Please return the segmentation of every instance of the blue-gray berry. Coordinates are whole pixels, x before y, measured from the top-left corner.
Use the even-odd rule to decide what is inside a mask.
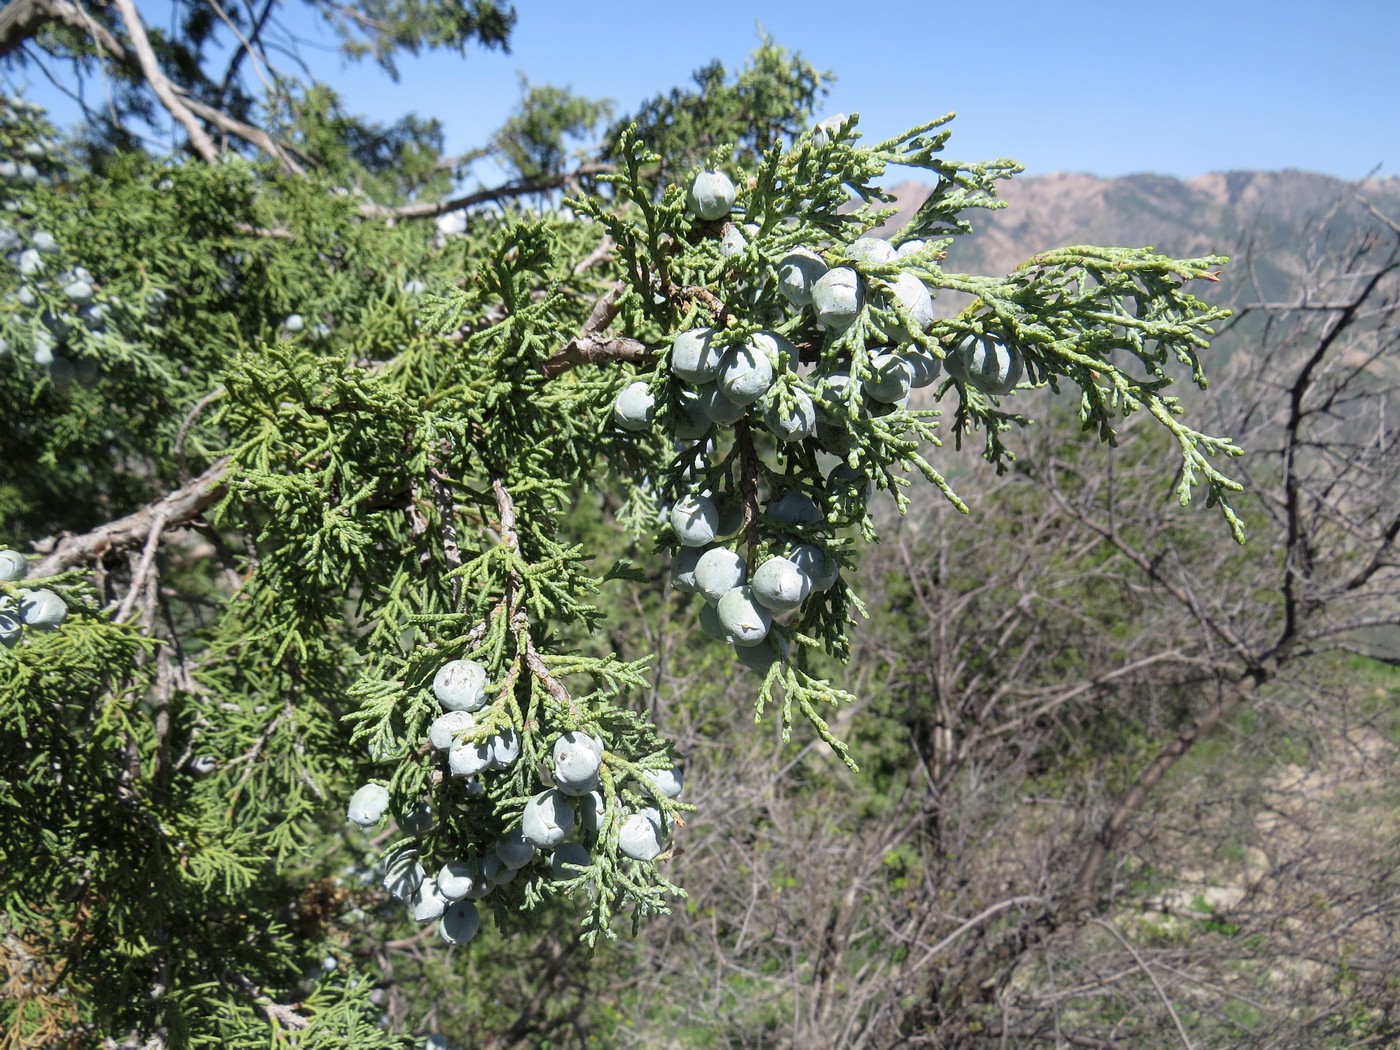
[[[566,796],[555,790],[548,790],[535,795],[526,805],[522,816],[521,833],[524,841],[537,848],[544,849],[552,848],[564,840],[572,829],[575,822],[574,812]]]
[[[28,574],[28,560],[21,552],[9,549],[0,549],[0,581],[13,582],[24,579]]]
[[[485,667],[474,661],[462,659],[450,661],[439,668],[434,678],[432,689],[441,707],[446,711],[475,711],[486,705],[485,690],[487,679]]]
[[[624,819],[618,834],[618,851],[631,858],[640,861],[651,861],[662,852],[662,833],[658,822],[652,820],[647,812],[638,812],[630,815]]]
[[[481,920],[479,912],[475,905],[467,901],[460,901],[446,908],[439,923],[439,933],[444,942],[454,945],[466,944],[473,939],[480,930]]]
[[[700,218],[707,221],[717,220],[729,214],[736,200],[736,189],[727,175],[719,171],[700,171],[693,179],[688,191],[688,203],[691,210]]]
[[[696,589],[711,603],[717,603],[724,594],[743,583],[747,567],[744,558],[736,552],[724,547],[715,547],[705,552],[697,563],[694,575]]]
[[[622,428],[631,431],[641,431],[649,428],[654,418],[655,410],[655,398],[649,391],[647,382],[638,380],[628,385],[619,393],[615,402],[613,414],[614,421]]]
[[[788,301],[798,307],[809,305],[812,300],[812,289],[816,282],[827,273],[828,267],[820,255],[807,247],[797,247],[783,257],[778,266],[778,289]]]
[[[675,502],[670,515],[671,524],[682,546],[701,547],[713,542],[717,534],[718,524],[718,511],[710,497],[699,494],[687,494]]]
[[[366,784],[357,789],[350,799],[347,811],[348,819],[361,827],[367,828],[378,824],[388,806],[390,799],[387,789],[377,784]]]
[[[55,629],[66,619],[68,611],[64,602],[57,594],[47,589],[23,590],[20,596],[19,617],[27,626],[38,629]]]
[[[772,613],[755,600],[751,586],[742,586],[733,589],[721,597],[716,607],[716,611],[730,641],[737,646],[751,646],[759,644],[767,635],[772,623]]]

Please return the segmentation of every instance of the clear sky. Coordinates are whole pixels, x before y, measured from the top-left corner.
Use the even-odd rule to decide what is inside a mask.
[[[1334,4],[1247,0],[1101,4],[1072,0],[1003,0],[999,3],[888,0],[878,3],[625,0],[585,3],[574,0],[522,0],[510,55],[473,49],[466,56],[428,55],[403,60],[401,81],[394,85],[371,64],[349,64],[308,44],[299,50],[312,69],[342,90],[350,109],[386,122],[409,110],[441,118],[453,153],[484,142],[520,97],[517,74],[615,100],[620,112],[689,78],[692,71],[714,58],[737,68],[756,44],[759,21],[774,40],[838,77],[820,115],[859,111],[867,138],[889,135],[943,112],[958,111],[948,153],[962,159],[1015,158],[1033,174],[1069,170],[1109,176],[1148,171],[1185,177],[1220,170],[1299,168],[1355,179],[1373,171],[1400,175],[1400,0],[1337,0]],[[166,3],[145,0],[140,5],[157,26]]]

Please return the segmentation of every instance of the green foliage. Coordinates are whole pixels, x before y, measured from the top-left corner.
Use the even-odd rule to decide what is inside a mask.
[[[829,78],[767,40],[732,83],[717,65],[610,132],[612,170],[558,211],[474,211],[468,237],[435,237],[425,223],[385,223],[360,201],[413,201],[449,193],[437,124],[413,119],[385,129],[351,120],[325,87],[279,90],[268,107],[286,148],[275,163],[229,155],[213,164],[111,149],[96,167],[71,160],[34,113],[6,104],[5,148],[40,142],[46,177],[7,182],[10,265],[0,270],[0,444],[17,469],[0,482],[4,540],[20,548],[67,531],[88,545],[42,579],[73,609],[68,623],[0,651],[6,684],[0,799],[16,831],[0,850],[4,958],[23,990],[0,1004],[0,1023],[31,1043],[80,1025],[116,1037],[160,1031],[180,1045],[394,1046],[370,1000],[378,942],[414,936],[401,907],[379,890],[384,863],[488,862],[521,826],[527,802],[553,786],[553,747],[568,732],[601,741],[597,826],[587,796],[573,805],[588,864],[562,876],[543,854],[485,889],[486,945],[556,936],[566,917],[590,949],[671,906],[670,849],[654,861],[631,860],[616,847],[623,820],[650,807],[677,847],[691,803],[662,796],[644,776],[681,758],[647,707],[651,660],[619,605],[661,614],[659,553],[678,550],[665,513],[681,496],[724,492],[742,512],[731,541],[753,567],[799,543],[819,544],[844,572],[751,649],[697,648],[696,659],[719,676],[747,663],[756,718],[775,716],[785,740],[801,724],[855,769],[832,723],[856,698],[844,687],[850,625],[866,612],[851,570],[878,535],[870,491],[888,491],[902,510],[916,474],[965,511],[939,463],[940,411],[865,400],[879,349],[946,364],[969,338],[994,341],[1021,356],[1029,386],[1074,387],[1086,431],[1112,442],[1117,420],[1140,410],[1163,424],[1182,455],[1181,499],[1200,481],[1216,502],[1233,486],[1208,459],[1234,448],[1187,426],[1166,390],[1180,369],[1202,384],[1198,355],[1215,312],[1183,290],[1222,260],[1174,260],[1130,249],[1067,248],[1041,255],[1007,278],[946,273],[941,260],[1017,165],[945,160],[946,116],[867,148],[854,117],[814,135],[809,117]],[[689,391],[671,372],[671,340],[703,324],[726,349],[767,331],[787,340],[768,399],[735,424],[675,442]],[[407,4],[327,9],[350,49],[392,67],[396,50],[504,41],[514,13],[502,6]],[[609,115],[606,106],[555,88],[532,87],[493,144],[523,180],[560,176],[567,144]],[[783,296],[776,271],[798,246],[856,271],[865,297],[851,323],[838,330]],[[1016,398],[956,377],[934,387],[957,436],[984,429],[989,459],[1005,464]],[[434,676],[459,658],[486,668],[486,702],[445,756],[424,738],[439,713]],[[891,262],[861,258],[852,245],[891,214],[880,183],[896,165],[936,181],[930,201],[892,239],[907,252]],[[689,214],[685,191],[699,168],[726,172],[738,192],[731,222]],[[384,784],[393,798],[384,829],[345,830],[344,801],[363,783]],[[961,315],[925,322],[896,291],[901,274],[928,290],[977,296]],[[823,405],[825,432],[783,443],[762,411],[795,406],[800,395]],[[618,391],[642,380],[658,409],[651,429],[627,432],[612,422]],[[454,771],[454,756],[514,733],[520,756],[469,776]],[[191,512],[159,499],[208,471],[207,500]],[[784,493],[801,493],[819,516],[786,521],[772,508]],[[150,513],[120,541],[89,530],[145,508]],[[181,47],[194,48],[214,30],[195,5]],[[79,267],[90,273],[92,304],[67,293]],[[912,879],[916,856],[889,861],[889,880]],[[33,266],[20,260],[44,232],[56,243]]]
[[[517,108],[497,132],[493,144],[511,171],[521,180],[533,180],[558,176],[564,171],[567,141],[580,139],[592,133],[602,121],[611,115],[613,106],[610,101],[584,98],[566,89],[548,85],[531,85],[521,76],[522,99]]]
[[[474,41],[486,47],[509,51],[508,39],[517,17],[513,5],[497,3],[493,0],[471,0],[448,4],[422,0],[362,0],[358,3],[314,5],[339,36],[345,53],[352,58],[371,57],[397,80],[397,55],[403,51],[415,56],[425,48],[450,48],[464,54],[468,43]]]
[[[749,166],[778,143],[796,138],[805,128],[820,98],[825,95],[833,78],[764,36],[748,62],[731,80],[722,63],[711,63],[693,73],[694,88],[678,88],[649,100],[634,113],[612,126],[604,158],[618,160],[625,156],[628,128],[636,123],[635,138],[656,154],[653,163],[660,164],[663,183],[700,164],[709,152],[721,146],[732,146],[739,161]]]

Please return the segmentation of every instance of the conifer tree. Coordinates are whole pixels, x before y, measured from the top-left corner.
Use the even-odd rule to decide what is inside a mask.
[[[857,768],[827,719],[850,699],[838,670],[861,614],[858,552],[877,538],[871,500],[922,482],[962,506],[939,466],[940,441],[975,441],[1005,470],[1022,387],[1050,386],[1077,401],[1087,440],[1113,441],[1117,420],[1145,411],[1177,450],[1180,501],[1201,490],[1240,534],[1217,459],[1237,450],[1190,427],[1170,389],[1182,375],[1204,386],[1200,354],[1220,313],[1190,294],[1224,259],[1168,259],[1143,248],[1053,247],[1004,277],[956,273],[954,244],[1018,166],[946,159],[949,116],[870,142],[855,116],[811,124],[828,78],[768,40],[734,77],[715,67],[613,125],[594,154],[571,159],[568,144],[610,114],[602,103],[532,88],[494,143],[514,178],[495,190],[460,192],[431,122],[376,129],[348,117],[328,87],[278,78],[254,99],[246,69],[264,62],[255,20],[224,12],[245,39],[225,74],[201,64],[202,44],[220,29],[215,5],[187,4],[183,37],[147,33],[134,6],[19,1],[0,15],[0,59],[60,62],[122,78],[121,104],[68,139],[22,98],[0,102],[1,270],[0,682],[0,799],[10,830],[0,850],[6,1046],[99,1045],[105,1038],[174,1046],[398,1046],[404,1038],[380,1025],[372,971],[354,945],[435,924],[446,966],[468,965],[476,936],[529,938],[545,916],[567,912],[586,946],[665,912],[684,890],[665,877],[689,810],[673,746],[642,705],[650,653],[611,645],[618,596],[667,572],[689,601],[697,645],[730,646],[736,674],[750,675],[756,717],[816,737]],[[512,12],[475,2],[447,19],[438,5],[377,5],[374,24],[338,11],[347,46],[388,66],[405,47],[506,43]],[[935,185],[919,213],[884,239],[868,235],[892,214],[882,180],[899,168]],[[169,155],[138,147],[139,128],[160,106],[186,127],[186,145]],[[956,293],[969,304],[940,315],[933,300]]]

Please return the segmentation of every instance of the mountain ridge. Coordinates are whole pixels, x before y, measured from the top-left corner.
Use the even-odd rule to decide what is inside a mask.
[[[1288,169],[1281,171],[1226,171],[1184,179],[1147,173],[1111,178],[1068,172],[1021,177],[998,184],[998,198],[1006,207],[967,213],[975,231],[951,244],[945,268],[954,272],[1007,273],[1037,251],[1072,244],[1151,246],[1163,254],[1184,258],[1220,254],[1235,257],[1223,274],[1220,293],[1227,297],[1245,281],[1258,282],[1260,292],[1272,297],[1294,291],[1309,267],[1308,245],[1318,236],[1337,243],[1375,222],[1365,203],[1400,221],[1400,177],[1375,177],[1351,182],[1327,175]],[[903,182],[891,189],[897,214],[879,229],[888,236],[912,216],[932,188],[919,182]]]

